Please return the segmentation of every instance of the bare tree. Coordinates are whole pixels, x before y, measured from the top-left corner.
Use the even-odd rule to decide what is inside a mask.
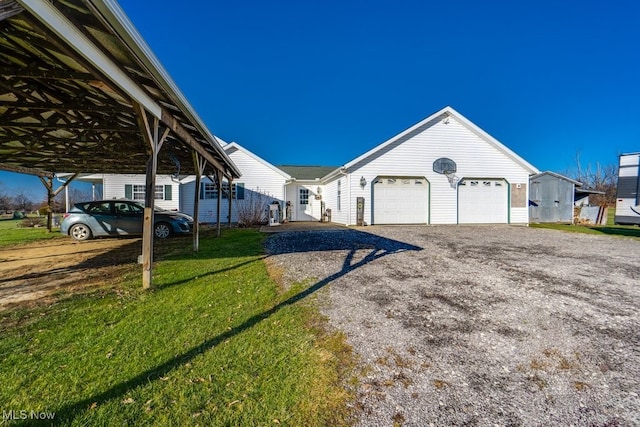
[[[70,188],[69,193],[69,202],[70,206],[76,203],[90,201],[92,200],[92,195],[90,191],[85,191],[75,188]]]
[[[236,207],[238,226],[243,227],[251,227],[266,223],[268,219],[268,207],[272,198],[259,190],[255,191],[246,189],[245,192],[245,199],[241,200],[238,200]]]
[[[617,185],[617,165],[612,163],[604,165],[597,161],[594,167],[589,162],[585,167],[581,162],[579,153],[576,154],[576,165],[574,170],[568,173],[576,180],[583,183],[583,188],[592,189],[606,193],[602,195],[596,194],[591,196],[592,203],[598,205],[614,205],[616,201]]]
[[[13,207],[15,210],[27,212],[32,210],[34,204],[30,196],[22,191],[18,193],[13,197]]]
[[[5,185],[0,182],[0,213],[3,213],[12,209],[12,202],[11,198],[5,188],[4,186]]]

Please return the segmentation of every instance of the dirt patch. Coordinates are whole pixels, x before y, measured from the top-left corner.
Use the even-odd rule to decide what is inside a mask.
[[[134,267],[141,249],[140,239],[99,239],[81,243],[68,239],[57,239],[31,243],[14,247],[0,248],[0,309],[20,305],[29,305],[37,301],[41,302],[61,292],[83,292],[109,283]]]

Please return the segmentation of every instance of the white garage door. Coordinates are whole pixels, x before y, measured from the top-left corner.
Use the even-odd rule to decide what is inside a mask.
[[[373,224],[424,224],[428,222],[428,181],[424,178],[394,177],[380,177],[374,183],[373,214]]]
[[[471,223],[508,223],[508,199],[507,184],[504,180],[498,179],[463,179],[458,185],[458,220],[460,224]]]

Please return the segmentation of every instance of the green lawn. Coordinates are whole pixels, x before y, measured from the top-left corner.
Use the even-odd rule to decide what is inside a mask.
[[[9,219],[0,219],[0,247],[5,246],[27,243],[36,240],[58,238],[62,235],[55,229],[50,234],[46,228],[46,218],[42,218],[43,227],[22,227],[23,221],[22,219],[17,220]]]
[[[570,232],[601,235],[604,234],[612,235],[635,238],[640,238],[640,228],[636,226],[627,226],[615,225],[615,208],[608,208],[607,221],[606,225],[602,226],[573,225],[565,224],[554,224],[548,223],[530,224],[531,227],[536,228],[540,228],[551,229]]]
[[[262,235],[254,230],[226,230],[221,238],[203,235],[199,254],[192,253],[189,239],[170,239],[159,244],[153,291],[141,291],[139,266],[133,264],[118,286],[103,289],[89,295],[71,296],[47,307],[29,310],[6,310],[0,313],[0,410],[55,412],[54,423],[64,425],[191,425],[250,426],[287,425],[298,426],[345,425],[349,417],[346,404],[351,397],[344,387],[344,380],[352,375],[353,357],[342,335],[328,332],[311,296],[301,299],[295,296],[306,288],[298,284],[284,293],[271,278],[263,258]]]

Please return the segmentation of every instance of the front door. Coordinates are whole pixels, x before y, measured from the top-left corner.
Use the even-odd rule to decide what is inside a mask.
[[[313,204],[314,198],[309,189],[304,187],[298,187],[298,197],[297,210],[296,221],[312,221],[316,219],[313,217],[314,209],[313,211],[314,205]]]

